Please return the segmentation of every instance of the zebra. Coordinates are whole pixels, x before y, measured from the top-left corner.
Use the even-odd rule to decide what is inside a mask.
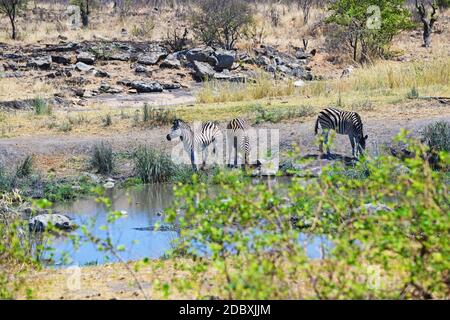
[[[201,170],[205,167],[208,154],[208,150],[209,145],[213,144],[213,153],[216,154],[217,150],[217,140],[220,130],[217,123],[210,121],[202,123],[200,132],[194,132],[188,123],[180,119],[175,119],[173,122],[170,133],[166,137],[168,141],[179,137],[182,142],[183,142],[185,151],[189,154],[192,166],[195,171],[197,171],[197,167],[195,159],[195,153],[199,148],[202,153],[202,163]]]
[[[363,126],[361,118],[358,113],[354,112],[340,110],[335,108],[328,108],[321,111],[318,116],[315,125],[315,133],[317,136],[319,125],[322,129],[322,134],[324,138],[320,143],[319,151],[323,154],[323,143],[327,144],[328,139],[329,130],[334,130],[339,134],[344,134],[349,136],[352,148],[352,156],[355,157],[358,153],[362,155],[365,149],[368,135],[363,136]],[[327,145],[327,154],[330,154],[329,146]]]
[[[233,167],[232,161],[233,149],[234,151],[234,167],[237,167],[238,149],[244,152],[244,168],[249,164],[250,148],[250,139],[247,131],[248,127],[244,119],[239,118],[235,118],[230,121],[226,127],[227,131],[228,151],[228,167]]]

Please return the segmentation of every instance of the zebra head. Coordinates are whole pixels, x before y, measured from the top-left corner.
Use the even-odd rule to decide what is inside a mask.
[[[358,142],[357,149],[358,147],[358,151],[362,156],[364,152],[366,147],[366,141],[368,137],[368,135],[363,136],[362,133],[357,142]]]
[[[186,124],[183,120],[179,119],[177,119],[173,121],[173,122],[170,133],[166,135],[167,140],[170,141],[179,137],[182,142],[183,140],[183,139],[186,133],[187,132],[185,131],[190,129],[188,124]]]

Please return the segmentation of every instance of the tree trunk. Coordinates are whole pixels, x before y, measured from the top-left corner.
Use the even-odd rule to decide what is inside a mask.
[[[14,17],[10,16],[10,20],[12,31],[11,38],[14,40],[18,39],[17,38],[17,32],[16,28],[15,19]]]
[[[424,23],[423,33],[424,47],[430,47],[431,43],[432,28],[430,27],[428,23]]]
[[[358,36],[355,36],[355,39],[353,47],[353,60],[356,61],[357,61],[357,57],[358,41]]]

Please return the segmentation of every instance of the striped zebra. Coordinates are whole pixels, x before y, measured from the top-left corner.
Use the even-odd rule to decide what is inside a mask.
[[[227,131],[228,153],[228,167],[237,167],[238,163],[238,153],[243,153],[244,159],[244,167],[249,165],[250,147],[250,139],[247,131],[248,127],[244,119],[239,118],[235,118],[230,121],[226,127]],[[234,161],[232,161],[232,157],[234,154]]]
[[[319,114],[315,124],[315,133],[317,136],[319,125],[321,126],[323,139],[320,143],[319,151],[323,154],[323,142],[327,145],[327,153],[330,154],[328,143],[328,135],[330,130],[334,130],[339,134],[348,135],[351,143],[353,158],[358,154],[362,155],[366,146],[366,139],[369,137],[363,135],[363,126],[361,118],[358,113],[354,112],[345,111],[333,108],[328,108],[321,111]]]
[[[195,157],[196,151],[200,150],[202,153],[202,163],[201,170],[205,167],[207,159],[209,145],[213,144],[213,153],[216,154],[217,150],[217,138],[220,133],[220,130],[217,123],[209,121],[202,123],[200,132],[196,132],[191,128],[189,124],[180,119],[177,119],[173,121],[170,133],[166,137],[168,141],[179,137],[182,142],[183,142],[185,151],[190,155],[190,159],[194,170],[197,171],[196,159]]]

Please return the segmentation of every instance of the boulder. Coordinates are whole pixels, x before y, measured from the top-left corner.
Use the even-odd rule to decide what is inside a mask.
[[[77,62],[75,65],[75,69],[77,69],[77,70],[82,72],[86,72],[90,71],[94,69],[94,67],[86,64],[82,62]]]
[[[108,60],[123,61],[129,61],[131,58],[130,54],[126,53],[116,53],[118,54],[114,54],[108,57]]]
[[[110,84],[102,83],[99,88],[99,92],[113,94],[117,94],[122,92],[122,88],[118,87],[114,87],[109,85]]]
[[[214,70],[212,66],[205,62],[194,61],[193,64],[194,72],[194,76],[198,81],[202,81],[213,78],[216,72]]]
[[[167,52],[161,48],[161,49],[143,54],[139,56],[137,61],[139,64],[148,65],[153,65],[157,64],[160,60],[167,56]]]
[[[161,84],[156,82],[155,82],[154,82],[133,81],[130,85],[131,88],[137,90],[138,93],[145,93],[158,92],[162,92],[163,88]]]
[[[48,51],[60,52],[64,52],[73,51],[79,48],[79,44],[75,43],[67,43],[69,44],[55,45],[47,45],[47,47],[43,50],[50,52]]]
[[[141,65],[136,65],[136,67],[134,69],[135,72],[138,73],[146,73],[147,71],[146,67]]]
[[[59,64],[68,65],[72,63],[72,57],[69,55],[53,55],[51,56],[52,62]]]
[[[272,64],[271,59],[267,57],[262,55],[255,58],[255,63],[259,66],[267,66]]]
[[[217,64],[215,65],[215,69],[219,71],[221,71],[224,69],[231,69],[235,60],[235,56],[234,52],[230,51],[223,50],[219,50],[214,53],[214,55],[217,60]]]
[[[50,55],[45,55],[43,56],[30,59],[27,63],[27,67],[32,68],[38,69],[47,70],[51,69],[51,65],[52,59]]]
[[[160,65],[160,68],[164,68],[179,69],[181,68],[181,62],[172,54],[170,54],[164,59]]]
[[[109,73],[106,72],[101,70],[96,70],[95,69],[94,74],[96,77],[107,78],[105,77],[109,78],[110,77]]]
[[[45,214],[41,214],[34,217],[29,220],[29,227],[30,231],[38,232],[42,232],[47,230],[51,225],[58,229],[63,230],[70,230],[75,228],[75,224],[71,220],[70,218],[64,215],[60,214],[52,214],[49,213]]]
[[[216,57],[214,55],[214,50],[210,47],[205,47],[203,48],[195,48],[191,49],[186,52],[186,59],[190,62],[202,62],[207,63],[213,66],[217,65],[218,62]]]
[[[77,55],[77,62],[81,62],[89,65],[93,65],[95,62],[95,56],[92,54],[88,52],[82,52]]]
[[[178,83],[163,83],[161,84],[164,90],[174,90],[182,88],[180,87],[182,86]]]

